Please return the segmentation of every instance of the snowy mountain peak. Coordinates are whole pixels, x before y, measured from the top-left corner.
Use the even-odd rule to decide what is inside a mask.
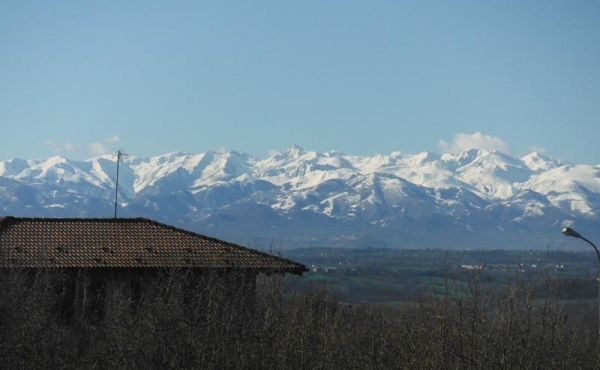
[[[292,145],[292,146],[285,150],[280,153],[281,158],[282,157],[286,157],[292,159],[297,159],[304,155],[305,153],[304,149],[301,147],[297,145]]]
[[[522,162],[533,171],[539,172],[543,172],[548,171],[561,166],[565,165],[565,163],[559,160],[553,158],[549,156],[535,152],[533,152],[521,158]]]
[[[572,165],[539,153],[534,153],[518,158],[497,151],[471,150],[458,154],[439,154],[425,151],[414,155],[397,152],[369,157],[353,156],[336,151],[321,153],[293,146],[266,159],[258,159],[238,151],[209,151],[199,154],[175,152],[149,158],[130,155],[122,158],[119,181],[120,206],[124,215],[149,217],[172,223],[189,223],[191,227],[228,233],[250,229],[264,232],[295,233],[309,236],[322,235],[337,236],[362,231],[379,235],[386,240],[411,240],[415,238],[433,238],[442,230],[452,230],[459,241],[465,230],[471,235],[479,231],[491,239],[497,232],[525,228],[554,227],[567,221],[594,224],[600,219],[600,166]],[[0,208],[5,215],[92,217],[104,217],[112,215],[116,174],[116,155],[106,155],[81,162],[59,157],[37,160],[14,159],[0,163]]]
[[[4,162],[0,162],[0,176],[6,176],[8,177],[17,175],[26,169],[29,165],[28,161],[23,160],[15,158]]]

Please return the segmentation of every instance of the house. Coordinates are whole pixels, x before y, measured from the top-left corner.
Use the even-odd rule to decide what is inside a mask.
[[[143,218],[115,218],[111,219],[89,218],[36,218],[2,217],[0,221],[0,270],[7,274],[14,270],[37,271],[41,270],[64,271],[73,277],[73,285],[70,289],[73,303],[86,306],[86,302],[97,301],[111,291],[126,285],[136,290],[140,280],[157,276],[166,271],[192,271],[196,276],[208,273],[224,276],[235,275],[237,284],[240,276],[254,290],[257,274],[293,274],[301,276],[307,269],[303,264],[248,248]]]
[[[187,268],[272,273],[289,273],[301,276],[307,269],[303,264],[181,229],[143,218],[98,219],[90,218],[34,218],[4,217],[0,220],[0,268],[53,268],[76,269],[132,269],[147,270],[169,268]]]

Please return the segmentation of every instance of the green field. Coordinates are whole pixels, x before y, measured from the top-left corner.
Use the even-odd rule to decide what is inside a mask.
[[[556,251],[510,251],[494,250],[488,251],[428,249],[424,250],[378,249],[313,248],[289,250],[285,257],[304,263],[311,270],[293,285],[299,289],[327,289],[342,301],[363,303],[368,302],[377,303],[410,301],[421,295],[434,294],[438,295],[448,294],[455,295],[460,287],[457,282],[467,282],[472,275],[479,275],[480,285],[497,288],[517,278],[526,281],[541,275],[565,281],[565,293],[570,299],[583,300],[592,298],[597,286],[595,280],[598,269],[597,257],[591,253]]]

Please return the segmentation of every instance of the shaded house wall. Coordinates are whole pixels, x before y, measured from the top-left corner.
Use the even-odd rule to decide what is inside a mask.
[[[0,295],[5,299],[16,292],[18,296],[28,295],[34,297],[30,301],[36,303],[23,305],[14,309],[32,312],[52,312],[61,323],[84,322],[92,324],[101,324],[107,314],[114,316],[135,314],[139,307],[145,307],[146,312],[154,310],[147,307],[160,300],[178,310],[203,312],[207,306],[216,304],[223,308],[244,306],[247,310],[253,310],[256,297],[256,276],[254,272],[180,269],[165,270],[151,269],[29,269],[0,269]],[[0,318],[1,329],[3,318]],[[18,302],[23,300],[7,300]]]
[[[185,286],[186,294],[191,296],[202,289],[202,284],[227,283],[221,286],[244,287],[251,290],[255,288],[257,274],[282,274],[289,273],[299,275],[308,270],[304,265],[282,258],[142,218],[126,219],[58,219],[5,217],[0,219],[0,267],[5,272],[27,270],[31,273],[57,271],[70,279],[61,288],[62,299],[61,307],[66,313],[83,312],[101,314],[103,302],[118,293],[133,302],[151,285],[153,279],[171,277],[176,273]]]

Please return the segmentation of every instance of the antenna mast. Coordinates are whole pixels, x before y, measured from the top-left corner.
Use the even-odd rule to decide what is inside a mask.
[[[117,170],[115,188],[115,198],[114,217],[116,220],[117,216],[118,196],[118,190],[119,170],[119,165],[121,156],[125,156],[128,154],[126,154],[120,150],[117,150],[116,154],[117,156]]]

